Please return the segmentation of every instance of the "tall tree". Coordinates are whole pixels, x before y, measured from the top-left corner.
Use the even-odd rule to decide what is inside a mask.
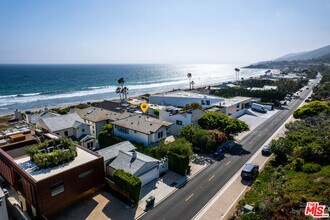
[[[236,81],[240,80],[239,79],[239,75],[240,69],[239,68],[235,68],[236,77]]]
[[[128,88],[126,87],[124,87],[125,81],[125,79],[123,78],[119,78],[117,81],[118,83],[121,87],[120,93],[122,94],[121,102],[122,102],[127,99]]]
[[[122,92],[121,94],[121,88],[119,87],[116,88],[116,93],[119,94],[120,100],[121,103],[122,101],[122,97],[121,96]]]
[[[191,89],[191,81],[192,75],[193,74],[189,73],[187,75],[189,82],[189,89]]]

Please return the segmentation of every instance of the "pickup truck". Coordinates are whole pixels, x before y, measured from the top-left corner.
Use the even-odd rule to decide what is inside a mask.
[[[230,140],[228,141],[227,141],[219,146],[216,151],[215,150],[214,157],[215,159],[219,159],[223,157],[225,153],[231,149],[236,143],[234,141]]]

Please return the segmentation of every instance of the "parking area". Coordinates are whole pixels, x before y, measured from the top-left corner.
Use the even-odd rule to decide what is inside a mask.
[[[245,114],[237,119],[243,121],[247,124],[249,125],[250,130],[245,132],[243,132],[234,137],[236,141],[239,141],[253,130],[261,124],[273,116],[279,111],[281,111],[282,110],[274,109],[276,110],[269,111],[266,113],[262,113],[254,111],[249,111],[253,114]]]

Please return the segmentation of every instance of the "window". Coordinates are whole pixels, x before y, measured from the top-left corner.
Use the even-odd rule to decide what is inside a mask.
[[[210,100],[206,100],[206,105],[210,105]]]
[[[82,132],[85,132],[85,129],[82,129]]]
[[[68,136],[68,131],[64,131],[64,135],[67,136]]]
[[[59,182],[55,184],[54,183],[51,187],[51,196],[53,196],[53,197],[60,194],[60,193],[64,192],[64,182],[62,181],[60,182]]]
[[[129,134],[129,129],[123,127],[117,126],[117,130],[120,132],[124,133]]]
[[[201,100],[201,105],[205,105],[205,100]]]
[[[176,120],[176,124],[178,125],[182,125],[182,121],[178,120]]]
[[[79,178],[82,179],[88,176],[92,175],[93,171],[93,169],[89,169],[91,170],[88,170],[78,175]]]
[[[161,132],[158,132],[158,139],[162,138],[163,136],[163,131],[159,131]]]

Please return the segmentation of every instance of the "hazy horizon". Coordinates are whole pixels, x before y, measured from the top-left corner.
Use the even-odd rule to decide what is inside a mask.
[[[330,44],[330,2],[325,0],[307,1],[286,1],[282,0],[263,1],[259,0],[247,1],[219,1],[215,0],[195,1],[153,1],[149,0],[133,1],[97,1],[93,2],[81,0],[66,1],[62,0],[50,2],[38,1],[14,1],[0,1],[0,23],[2,32],[0,36],[0,64],[7,64],[220,64],[245,65],[256,62],[274,59],[287,54],[313,50]]]

